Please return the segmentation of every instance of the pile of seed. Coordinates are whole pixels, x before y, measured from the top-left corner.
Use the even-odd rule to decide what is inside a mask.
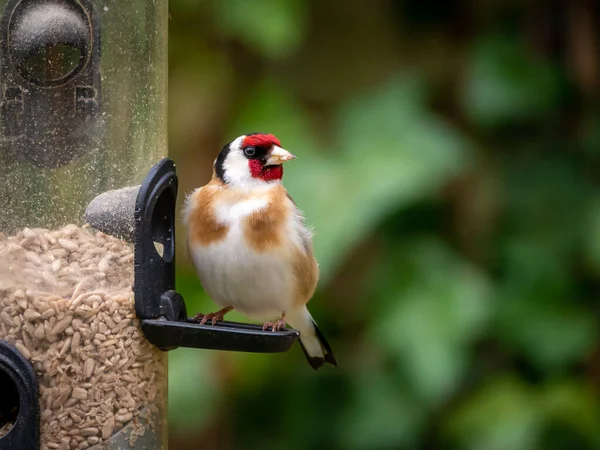
[[[128,244],[105,234],[70,225],[59,230],[26,229],[8,238],[0,233],[0,338],[12,343],[32,364],[37,374],[40,386],[41,440],[43,449],[84,449],[102,443],[144,411],[164,405],[166,377],[163,355],[144,338],[135,315],[132,289],[133,277],[133,250]]]
[[[13,425],[14,424],[10,422],[6,422],[3,426],[0,427],[0,437],[4,436],[5,435],[9,432]]]

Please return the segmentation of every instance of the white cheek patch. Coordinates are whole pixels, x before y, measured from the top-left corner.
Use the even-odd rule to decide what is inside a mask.
[[[254,180],[251,176],[248,164],[248,161],[238,148],[238,147],[232,145],[232,149],[227,156],[224,166],[225,173],[224,174],[225,181],[229,184],[236,186],[246,184]]]
[[[241,136],[235,140],[230,145],[230,150],[223,164],[224,172],[224,178],[227,184],[235,187],[249,190],[275,184],[280,184],[281,180],[275,180],[265,181],[261,179],[252,177],[249,166],[249,161],[244,155],[241,148],[245,136]]]

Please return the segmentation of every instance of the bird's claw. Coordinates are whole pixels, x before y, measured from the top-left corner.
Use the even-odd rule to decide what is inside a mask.
[[[233,306],[228,306],[220,310],[212,313],[203,314],[201,313],[196,314],[193,320],[197,322],[199,321],[200,325],[204,325],[208,320],[211,320],[212,326],[216,325],[217,321],[223,321],[225,316],[229,311],[233,310]]]
[[[262,331],[266,331],[270,327],[272,332],[276,332],[280,331],[286,327],[286,323],[284,319],[280,319],[274,322],[266,322],[263,324]]]
[[[199,321],[200,325],[204,325],[208,320],[211,320],[211,323],[214,327],[218,321],[222,321],[224,318],[224,314],[219,312],[214,312],[216,313],[209,313],[205,314],[199,313],[194,317],[194,321]]]

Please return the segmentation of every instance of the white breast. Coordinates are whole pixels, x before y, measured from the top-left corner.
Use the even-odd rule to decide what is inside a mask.
[[[243,219],[250,214],[267,206],[267,196],[245,200],[231,205],[218,205],[215,210],[220,221],[229,226],[228,233],[224,240],[206,245],[190,245],[190,253],[203,286],[211,298],[222,307],[231,306],[251,319],[264,321],[279,317],[281,313],[290,309],[292,305],[294,285],[293,274],[287,248],[259,253],[246,245],[243,235]],[[297,235],[296,217],[291,217],[287,226],[291,237]],[[294,246],[298,239],[290,239],[290,244]]]

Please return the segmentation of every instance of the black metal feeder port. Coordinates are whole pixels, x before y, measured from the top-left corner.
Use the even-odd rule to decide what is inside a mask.
[[[2,401],[0,401],[0,428],[9,428],[7,433],[0,440],[0,450],[37,450],[40,446],[40,427],[39,420],[40,414],[39,405],[38,384],[36,374],[28,360],[12,344],[0,339],[0,394]]]
[[[183,347],[233,351],[271,353],[287,351],[300,336],[297,330],[287,329],[276,332],[262,330],[262,326],[235,322],[221,321],[214,326],[209,324],[201,325],[188,317],[184,298],[175,290],[175,231],[176,203],[178,184],[175,166],[172,160],[164,158],[152,168],[141,185],[105,192],[94,199],[87,208],[85,218],[90,225],[106,233],[135,244],[134,287],[135,308],[145,336],[152,344],[165,351]]]

